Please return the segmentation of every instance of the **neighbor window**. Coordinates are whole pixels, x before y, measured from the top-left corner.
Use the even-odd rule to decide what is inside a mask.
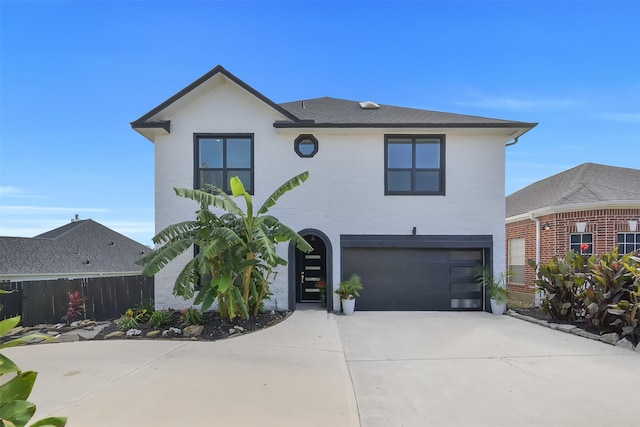
[[[525,239],[522,238],[508,240],[508,270],[514,274],[509,281],[512,283],[525,284]]]
[[[234,176],[238,176],[249,193],[253,193],[253,134],[223,135],[207,135],[195,135],[195,188],[203,188],[205,184],[210,184],[220,188],[230,194],[230,179]]]
[[[627,254],[639,249],[640,249],[640,233],[618,233],[618,250],[619,254]]]
[[[570,235],[570,249],[580,254],[589,256],[593,255],[593,233],[576,233]]]
[[[394,195],[412,194],[431,195],[444,195],[445,191],[444,182],[445,173],[444,162],[444,135],[385,135],[385,194]]]

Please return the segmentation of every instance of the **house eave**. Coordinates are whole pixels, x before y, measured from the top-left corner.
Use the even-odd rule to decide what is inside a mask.
[[[171,122],[168,120],[164,121],[146,122],[140,122],[136,121],[130,123],[131,127],[146,138],[153,142],[155,136],[164,135],[170,135]]]
[[[298,128],[302,129],[317,128],[480,128],[484,129],[499,128],[524,129],[523,133],[537,126],[537,123],[316,123],[312,121],[301,121],[295,122],[281,121],[277,121],[272,125],[276,128]]]
[[[627,208],[640,209],[640,201],[618,200],[612,200],[608,201],[604,201],[564,205],[550,206],[539,208],[519,214],[510,216],[505,219],[505,223],[508,224],[539,217],[552,214],[597,209],[608,209]]]

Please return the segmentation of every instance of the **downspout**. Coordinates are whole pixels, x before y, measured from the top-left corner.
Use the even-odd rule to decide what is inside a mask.
[[[517,144],[519,137],[515,137],[513,141],[514,142],[508,143],[505,145],[507,147]]]
[[[533,213],[529,213],[529,218],[535,222],[536,238],[535,237],[536,274],[537,275],[539,269],[540,259],[540,235],[541,227],[539,218],[535,217]],[[536,307],[541,307],[541,298],[540,293],[536,291],[535,294],[535,298],[534,303]]]

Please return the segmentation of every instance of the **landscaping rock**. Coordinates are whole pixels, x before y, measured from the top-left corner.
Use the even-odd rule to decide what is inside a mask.
[[[155,330],[148,332],[145,337],[154,338],[160,335],[161,333],[161,331],[159,330]]]
[[[612,345],[616,345],[620,338],[617,333],[608,333],[610,334],[605,334],[600,336],[601,341]]]
[[[5,334],[6,337],[13,336],[22,332],[25,331],[25,328],[21,326],[17,326],[12,329]]]
[[[635,351],[639,353],[640,353],[640,343],[637,345],[636,346]]]
[[[183,331],[185,337],[197,337],[201,335],[203,331],[204,327],[203,325],[191,325],[186,327],[185,327]]]
[[[142,332],[140,329],[130,329],[126,331],[126,336],[129,337],[141,336]]]
[[[105,335],[104,339],[116,338],[123,337],[125,334],[125,332],[121,331],[115,331]]]
[[[596,334],[589,332],[579,328],[577,328],[570,331],[572,334],[597,341],[600,340],[600,336]]]
[[[59,342],[75,342],[80,340],[80,338],[78,334],[74,333],[64,333],[66,334],[61,334],[58,339]]]
[[[619,347],[630,350],[634,350],[634,346],[630,341],[625,338],[624,338],[620,340],[615,344],[618,348]]]

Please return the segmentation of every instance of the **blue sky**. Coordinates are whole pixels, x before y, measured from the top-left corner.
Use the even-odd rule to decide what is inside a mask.
[[[147,245],[154,231],[153,145],[130,128],[130,123],[219,64],[277,103],[326,96],[513,120],[541,123],[507,150],[506,194],[586,161],[640,169],[640,2],[634,1],[307,1],[283,2],[261,1],[60,1],[0,0],[0,234],[30,237],[67,223],[75,214],[95,220]]]

